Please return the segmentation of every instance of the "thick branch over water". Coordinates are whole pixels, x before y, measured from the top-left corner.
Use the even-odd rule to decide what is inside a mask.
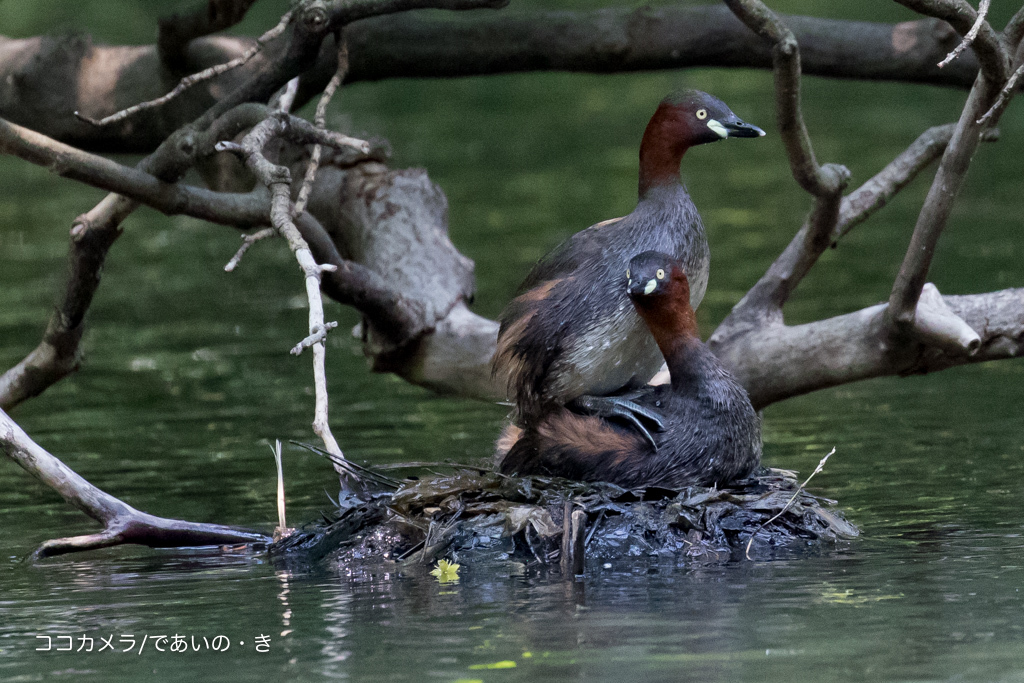
[[[798,326],[774,325],[732,339],[732,343],[716,347],[715,351],[748,389],[755,407],[761,408],[781,400],[829,387],[874,377],[893,375],[924,374],[965,364],[1024,356],[1024,289],[1010,289],[985,294],[941,297],[951,312],[974,330],[981,339],[975,354],[947,353],[936,346],[927,346],[912,339],[893,340],[886,319],[886,304],[881,304],[849,314]]]
[[[214,524],[201,524],[158,517],[139,511],[92,485],[32,440],[4,411],[0,409],[0,450],[42,483],[55,490],[69,503],[104,525],[104,530],[95,534],[47,541],[34,553],[37,558],[128,543],[140,544],[152,547],[172,547],[267,542],[272,539],[261,534]]]
[[[402,77],[446,77],[549,70],[601,73],[708,66],[771,68],[771,49],[722,6],[592,10],[586,12],[480,13],[455,17],[423,17],[410,14],[362,20],[346,28],[351,62],[346,82]],[[0,37],[0,116],[74,145],[109,151],[149,151],[180,125],[192,120],[256,73],[268,72],[260,89],[273,91],[296,74],[284,70],[270,74],[269,64],[285,59],[286,37],[271,45],[249,63],[210,82],[196,85],[167,107],[100,130],[71,116],[76,109],[92,117],[103,117],[125,107],[160,96],[175,84],[165,82],[156,46],[126,47],[95,45],[83,37],[9,39]],[[891,25],[789,16],[782,17],[804,49],[802,68],[808,74],[848,78],[931,83],[963,88],[970,86],[978,69],[973,53],[968,51],[943,70],[935,66],[959,41],[946,23],[933,19]],[[217,37],[192,40],[186,49],[186,71],[193,72],[237,58],[252,46],[253,38]],[[336,70],[334,50],[297,54],[303,64],[311,58],[316,62],[300,89],[306,99],[317,95]]]

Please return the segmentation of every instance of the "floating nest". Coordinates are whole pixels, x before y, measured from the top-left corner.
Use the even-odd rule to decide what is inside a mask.
[[[528,564],[550,565],[579,554],[577,567],[582,567],[582,557],[602,561],[641,556],[671,556],[687,561],[713,562],[770,557],[785,549],[831,546],[860,533],[835,507],[835,503],[802,490],[793,471],[766,468],[723,489],[692,486],[681,490],[653,488],[629,490],[608,483],[583,483],[548,477],[509,477],[484,469],[458,466],[452,474],[438,474],[399,481],[377,476],[378,483],[386,483],[395,489],[341,500],[337,510],[270,547],[271,554],[314,563],[325,561],[344,566],[369,560],[407,564],[431,564],[444,557],[470,563],[482,553],[503,558],[517,557]],[[575,546],[569,544],[572,511],[580,523]]]

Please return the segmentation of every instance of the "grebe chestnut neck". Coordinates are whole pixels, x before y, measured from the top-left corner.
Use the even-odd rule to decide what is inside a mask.
[[[503,311],[493,369],[496,376],[507,378],[508,396],[516,402],[517,424],[525,425],[554,406],[569,406],[578,411],[630,420],[646,433],[637,415],[660,427],[659,419],[620,394],[644,385],[659,369],[663,360],[657,345],[631,305],[621,282],[623,265],[633,255],[649,249],[667,253],[679,260],[690,281],[690,303],[695,309],[705,295],[709,266],[709,251],[701,219],[679,176],[680,161],[688,148],[732,137],[760,137],[765,132],[740,120],[723,102],[704,92],[689,90],[672,94],[662,101],[646,128],[640,148],[639,201],[634,211],[625,217],[607,220],[575,234],[542,259],[522,283],[518,295]]]
[[[554,406],[523,429],[518,439],[502,458],[498,469],[504,474],[560,476],[583,481],[606,481],[628,488],[651,486],[681,488],[690,485],[722,485],[751,473],[758,467],[762,450],[760,421],[745,390],[698,336],[688,280],[680,261],[666,254],[650,251],[638,255],[629,262],[627,291],[633,305],[663,354],[671,376],[670,384],[647,388],[633,397],[634,403],[660,416],[663,427],[650,441],[636,428],[593,415],[581,415],[561,406]]]

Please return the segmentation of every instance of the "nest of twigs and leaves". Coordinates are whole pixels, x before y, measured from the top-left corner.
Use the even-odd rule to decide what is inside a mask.
[[[722,489],[693,486],[679,490],[653,488],[630,490],[608,483],[583,483],[548,477],[508,477],[482,467],[452,466],[454,471],[398,480],[376,473],[369,477],[382,490],[338,501],[338,507],[320,521],[271,546],[271,554],[315,563],[323,561],[345,565],[366,560],[378,560],[408,565],[431,564],[443,557],[465,562],[480,553],[503,557],[516,557],[529,564],[566,566],[567,554],[578,553],[577,566],[586,558],[603,561],[626,557],[666,556],[711,562],[770,557],[782,549],[831,546],[858,535],[858,529],[844,518],[832,501],[806,492],[792,471],[764,467],[754,475]],[[575,511],[576,522],[586,521],[577,531],[569,522]],[[575,546],[570,543],[570,535],[578,536]]]

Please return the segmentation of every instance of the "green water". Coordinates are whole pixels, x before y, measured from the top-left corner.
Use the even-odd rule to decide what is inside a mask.
[[[423,570],[310,571],[270,564],[259,556],[124,547],[30,564],[21,559],[47,538],[95,531],[95,525],[8,461],[0,471],[0,680],[319,680],[326,677],[359,681],[716,680],[1024,680],[1024,428],[1020,416],[1024,364],[997,362],[921,377],[862,382],[771,406],[765,413],[765,463],[809,473],[825,451],[838,450],[811,488],[839,501],[863,537],[833,550],[768,562],[699,566],[641,558],[607,567],[592,561],[583,587],[517,564],[463,565],[459,584],[442,586]],[[153,514],[271,529],[275,519],[273,463],[266,439],[313,439],[310,361],[286,354],[306,328],[301,279],[283,244],[262,243],[231,276],[221,270],[239,243],[232,230],[144,210],[132,217],[113,251],[89,318],[84,369],[13,413],[31,435],[96,485]],[[636,148],[643,126],[660,96],[682,83],[712,91],[770,136],[697,148],[684,160],[684,176],[708,226],[713,261],[710,287],[698,316],[706,336],[788,242],[810,204],[789,176],[772,119],[770,76],[766,72],[695,72],[604,77],[549,74],[455,81],[360,84],[340,93],[334,121],[391,138],[399,165],[424,165],[450,198],[453,241],[477,263],[477,312],[494,317],[533,262],[564,236],[596,221],[628,212],[635,200]],[[363,463],[485,458],[505,416],[502,407],[438,397],[391,377],[369,374],[355,340],[335,333],[328,352],[333,428],[348,456]],[[12,159],[0,159],[0,367],[9,367],[36,345],[61,282],[70,220],[103,196]],[[970,293],[1024,285],[1019,215],[1024,109],[1014,105],[1002,122],[1003,140],[980,151],[934,264],[932,278],[945,293]],[[846,163],[862,183],[927,126],[954,120],[965,94],[936,88],[808,80],[805,84],[806,115],[820,160]],[[924,178],[824,257],[786,310],[791,323],[847,312],[886,298],[927,185]],[[285,464],[290,520],[308,520],[327,507],[333,472],[317,457],[288,449]],[[228,652],[137,652],[143,636],[230,637]],[[68,636],[94,638],[93,652],[38,652],[39,635]],[[356,316],[331,303],[327,313],[349,329]],[[254,651],[259,635],[271,637],[269,653]],[[115,650],[97,651],[110,636]]]

